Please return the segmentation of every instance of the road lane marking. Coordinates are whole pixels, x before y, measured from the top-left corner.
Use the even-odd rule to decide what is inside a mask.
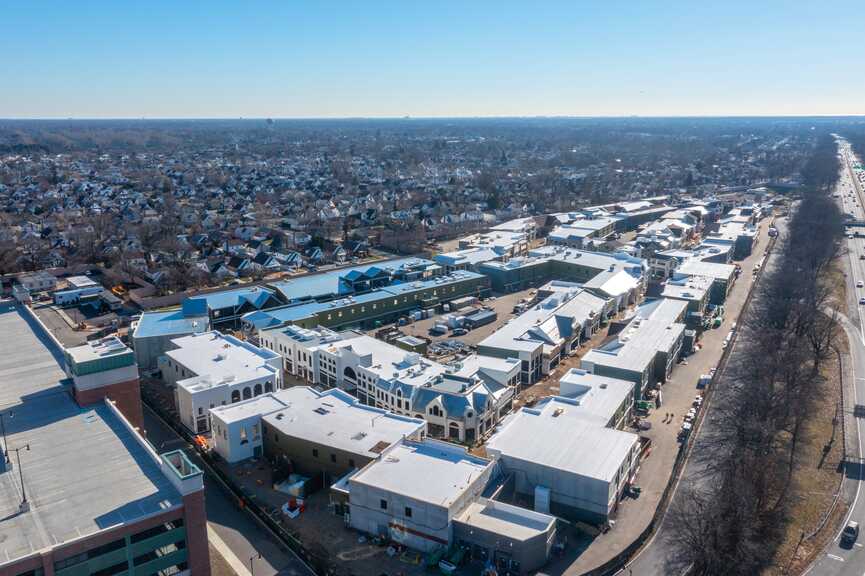
[[[837,561],[843,562],[845,561],[842,557],[832,554],[827,554],[827,557]]]

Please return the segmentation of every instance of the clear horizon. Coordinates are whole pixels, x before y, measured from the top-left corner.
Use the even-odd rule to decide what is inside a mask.
[[[229,2],[177,4],[159,1],[139,6],[102,1],[7,4],[0,27],[0,47],[8,56],[0,65],[0,75],[8,81],[0,98],[1,119],[287,119],[515,118],[744,117],[865,116],[864,44],[857,26],[865,17],[865,3],[849,0],[820,4],[801,0],[754,3],[737,0],[712,7],[683,2],[634,4],[613,1],[600,6],[555,1],[529,7],[515,2],[440,3],[432,7],[395,2],[370,5],[340,4],[338,8],[305,2],[256,4],[254,11]]]

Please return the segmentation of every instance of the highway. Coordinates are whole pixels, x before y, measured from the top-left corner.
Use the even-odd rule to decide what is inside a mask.
[[[865,404],[865,343],[863,315],[865,306],[859,304],[865,295],[865,238],[848,238],[846,242],[848,255],[847,263],[848,315],[840,317],[841,324],[847,334],[850,347],[850,361],[853,371],[853,384],[846,389],[853,391],[845,399],[847,434],[846,494],[850,507],[844,521],[829,544],[805,573],[811,576],[862,576],[865,569],[865,548],[862,535],[852,547],[840,546],[840,532],[849,520],[856,521],[865,529],[865,494],[863,494],[862,439],[863,432],[860,418],[853,416],[853,405]],[[843,211],[859,220],[865,219],[865,212],[862,207],[865,196],[853,173],[854,158],[849,143],[840,139],[839,146],[842,157],[843,170],[837,189]]]

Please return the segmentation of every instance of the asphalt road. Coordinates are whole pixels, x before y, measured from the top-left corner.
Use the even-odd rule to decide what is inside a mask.
[[[250,518],[247,513],[240,510],[233,499],[228,497],[222,488],[205,473],[204,480],[208,525],[228,547],[242,564],[248,568],[251,560],[253,567],[250,572],[256,576],[288,575],[295,576],[312,576],[312,572],[293,554],[280,549],[269,534]],[[201,465],[200,459],[192,448],[169,427],[163,424],[150,410],[145,407],[144,414],[144,427],[147,433],[147,437],[160,453],[182,447],[196,464]]]
[[[852,406],[865,403],[865,338],[863,334],[865,306],[859,305],[859,298],[865,296],[865,288],[858,287],[859,282],[865,285],[865,259],[860,258],[865,252],[865,239],[857,237],[846,241],[849,258],[849,267],[847,273],[849,315],[839,318],[848,337],[854,380],[852,388],[854,397],[845,399],[848,444],[846,464],[846,489],[852,501],[847,516],[833,539],[820,556],[805,573],[811,576],[862,576],[865,571],[865,547],[862,543],[863,537],[851,547],[840,546],[840,530],[852,519],[865,528],[865,497],[862,493],[863,474],[862,457],[862,431],[861,419],[852,416]],[[853,181],[852,170],[853,158],[848,143],[842,141],[840,147],[846,166],[837,188],[843,210],[858,219],[865,219],[865,213],[862,208],[865,197],[857,182]],[[848,197],[853,192],[853,198]]]
[[[701,457],[707,453],[706,446],[711,444],[721,418],[712,408],[725,403],[737,392],[731,379],[726,377],[726,369],[715,385],[715,389],[702,424],[696,434],[690,454],[671,499],[670,506],[674,505],[681,496],[684,488],[706,486],[711,480],[711,476],[707,469],[709,459]],[[668,576],[672,573],[667,564],[674,550],[668,539],[670,532],[670,523],[668,515],[663,517],[655,534],[649,542],[619,574],[646,576]],[[741,332],[733,342],[726,366],[735,366],[738,357],[747,345],[744,339],[745,333]],[[783,237],[787,231],[787,219],[780,218],[775,221],[780,234]],[[764,262],[764,273],[772,270],[776,262],[773,253]],[[743,274],[750,272],[743,269]]]

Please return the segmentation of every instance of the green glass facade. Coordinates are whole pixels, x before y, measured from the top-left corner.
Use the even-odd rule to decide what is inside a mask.
[[[152,576],[175,573],[185,569],[187,560],[186,530],[179,519],[148,530],[126,536],[71,557],[55,562],[55,576],[113,576],[117,575],[138,576]]]

